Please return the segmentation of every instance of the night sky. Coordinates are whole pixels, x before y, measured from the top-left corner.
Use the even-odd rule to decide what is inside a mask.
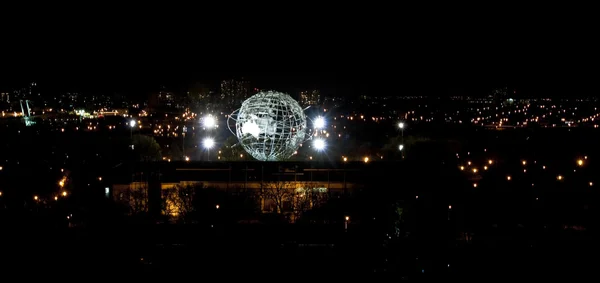
[[[248,26],[250,22],[232,23],[234,28],[199,23],[195,26],[173,29],[159,21],[149,25],[128,25],[124,27],[97,22],[90,30],[72,22],[64,21],[62,28],[37,28],[34,35],[14,30],[17,37],[0,47],[0,90],[6,90],[34,79],[55,91],[119,92],[136,96],[164,87],[176,91],[183,91],[190,85],[201,81],[215,87],[221,79],[246,77],[257,87],[292,92],[300,89],[319,88],[325,93],[335,95],[373,94],[378,95],[440,95],[481,94],[497,87],[509,86],[532,96],[557,95],[596,95],[596,81],[599,76],[597,48],[594,38],[579,26],[563,19],[547,24],[531,19],[527,25],[516,24],[513,18],[493,18],[494,27],[483,26],[479,20],[454,19],[434,22],[389,19],[342,21],[337,18],[307,18],[303,21],[279,22],[275,19]]]

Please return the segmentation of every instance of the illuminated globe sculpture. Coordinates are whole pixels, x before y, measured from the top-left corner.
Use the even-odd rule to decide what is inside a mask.
[[[246,152],[256,159],[262,161],[279,161],[288,159],[297,151],[300,146],[307,138],[307,119],[305,113],[296,100],[284,93],[273,91],[263,91],[254,95],[243,102],[241,108],[235,111],[230,115],[230,119],[235,120],[235,134],[230,127],[230,131],[236,135],[240,144]]]

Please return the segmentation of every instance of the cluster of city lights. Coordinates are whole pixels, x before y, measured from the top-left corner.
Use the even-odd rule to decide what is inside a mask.
[[[481,180],[480,170],[478,166],[471,161],[466,161],[466,165],[464,164],[457,167],[462,171],[471,172],[473,175],[472,180]],[[584,156],[576,159],[575,163],[577,167],[584,167],[589,156]],[[481,168],[485,171],[488,171],[495,163],[493,159],[488,159]],[[521,160],[520,163],[523,167],[523,174],[527,174],[527,168],[529,164],[527,160]],[[560,174],[556,174],[556,181],[564,181],[565,179],[564,175]],[[510,175],[506,175],[506,181],[512,181],[514,177]],[[538,165],[542,170],[546,170],[548,166],[544,165]],[[477,181],[475,181],[471,184],[475,188],[479,187]],[[591,181],[587,183],[590,187],[595,184]],[[532,162],[537,165],[537,160]],[[573,169],[574,174],[578,169]],[[461,159],[457,152],[457,158]],[[532,183],[532,186],[535,186],[535,183]],[[466,154],[470,155],[470,152]]]

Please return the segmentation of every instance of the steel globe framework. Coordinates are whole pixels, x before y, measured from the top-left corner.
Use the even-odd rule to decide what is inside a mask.
[[[254,95],[243,102],[241,108],[235,111],[230,115],[230,119],[235,120],[235,133],[230,127],[230,131],[236,135],[241,146],[254,158],[261,161],[277,161],[289,159],[310,136],[307,132],[307,119],[305,113],[296,100],[284,93],[273,91],[263,91]]]

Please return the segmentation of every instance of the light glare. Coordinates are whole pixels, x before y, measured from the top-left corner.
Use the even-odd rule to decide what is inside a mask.
[[[320,129],[325,127],[325,119],[322,117],[317,117],[314,121],[314,125],[315,129]]]
[[[203,123],[205,127],[211,129],[209,128],[214,128],[216,124],[216,120],[215,119],[212,115],[207,115],[209,116],[204,117]]]
[[[320,151],[325,149],[326,145],[325,141],[321,139],[316,139],[315,141],[314,139],[313,145],[315,148],[316,149]]]
[[[203,140],[203,144],[204,148],[209,149],[211,149],[214,145],[215,144],[214,139],[210,138],[206,138]]]

